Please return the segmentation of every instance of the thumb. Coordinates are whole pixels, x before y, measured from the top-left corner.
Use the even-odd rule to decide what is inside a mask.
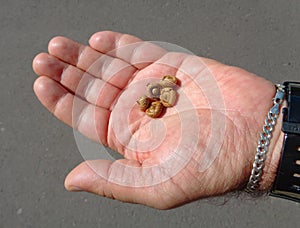
[[[67,176],[65,180],[65,188],[70,191],[84,191],[125,202],[142,204],[159,209],[165,209],[173,207],[163,199],[165,194],[158,193],[162,191],[160,190],[166,187],[161,188],[160,185],[141,187],[134,186],[135,180],[134,175],[130,175],[128,171],[129,169],[133,169],[136,175],[143,176],[152,176],[145,171],[139,162],[132,160],[123,159],[118,161],[99,160],[87,161],[83,162],[73,169]],[[120,184],[120,180],[123,180],[123,184]]]

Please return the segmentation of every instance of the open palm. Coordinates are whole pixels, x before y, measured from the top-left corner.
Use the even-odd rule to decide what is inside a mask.
[[[67,189],[75,191],[82,190],[123,201],[143,204],[162,209],[171,208],[184,203],[201,198],[224,193],[243,186],[250,173],[257,140],[266,114],[271,105],[271,100],[275,91],[273,84],[237,67],[227,66],[213,60],[180,53],[169,52],[155,45],[129,35],[106,31],[94,34],[90,40],[90,46],[85,46],[63,37],[53,38],[49,44],[49,53],[38,54],[33,62],[33,69],[39,76],[34,85],[35,93],[44,106],[58,118],[74,128],[90,139],[112,148],[123,155],[124,159],[113,162],[104,160],[86,161],[75,168],[68,176],[65,183]],[[178,90],[179,97],[174,108],[168,108],[160,119],[151,119],[139,110],[135,102],[145,91],[146,84],[152,81],[158,81],[163,75],[174,75],[181,81]],[[268,175],[266,175],[265,188],[269,185]],[[271,167],[265,173],[273,172]],[[278,137],[277,131],[274,137]]]

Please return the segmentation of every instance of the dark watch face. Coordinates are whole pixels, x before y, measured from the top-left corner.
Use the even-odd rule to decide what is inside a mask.
[[[296,83],[292,82],[288,84],[288,102],[290,107],[288,115],[288,121],[293,122],[300,123],[300,83]]]
[[[289,83],[288,90],[289,88],[289,93],[294,96],[299,96],[300,98],[300,83]]]
[[[300,159],[300,83],[294,82],[285,82],[286,90],[287,106],[284,110],[284,114],[283,123],[282,129],[285,135],[281,159],[275,182],[271,191],[271,195],[300,202],[300,167],[299,163]]]

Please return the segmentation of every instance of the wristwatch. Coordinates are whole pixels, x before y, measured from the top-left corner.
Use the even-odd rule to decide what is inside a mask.
[[[270,192],[270,195],[273,196],[300,202],[300,82],[284,82],[285,90],[285,94],[287,103],[287,107],[283,109],[283,119],[282,130],[285,134],[284,137],[283,148],[281,153],[281,157],[277,174],[274,184]]]

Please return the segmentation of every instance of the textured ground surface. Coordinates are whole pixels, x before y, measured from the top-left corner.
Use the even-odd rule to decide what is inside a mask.
[[[196,54],[214,58],[225,63],[239,66],[275,82],[281,82],[286,79],[299,80],[300,38],[300,2],[296,0],[283,1],[278,0],[250,1],[233,0],[149,1],[144,0],[112,1],[95,0],[87,1],[61,1],[15,0],[7,1],[1,0],[0,15],[0,108],[0,227],[186,227],[296,227],[300,220],[299,216],[300,208],[298,204],[282,200],[268,198],[252,200],[227,196],[209,200],[195,202],[171,211],[158,211],[138,205],[132,205],[110,200],[85,193],[67,193],[63,185],[65,175],[78,163],[83,160],[76,146],[72,130],[58,121],[42,107],[33,94],[32,87],[35,76],[31,68],[31,61],[35,54],[46,49],[48,41],[55,35],[64,35],[85,43],[91,34],[100,30],[113,30],[134,34],[144,39],[171,42],[191,50]]]

